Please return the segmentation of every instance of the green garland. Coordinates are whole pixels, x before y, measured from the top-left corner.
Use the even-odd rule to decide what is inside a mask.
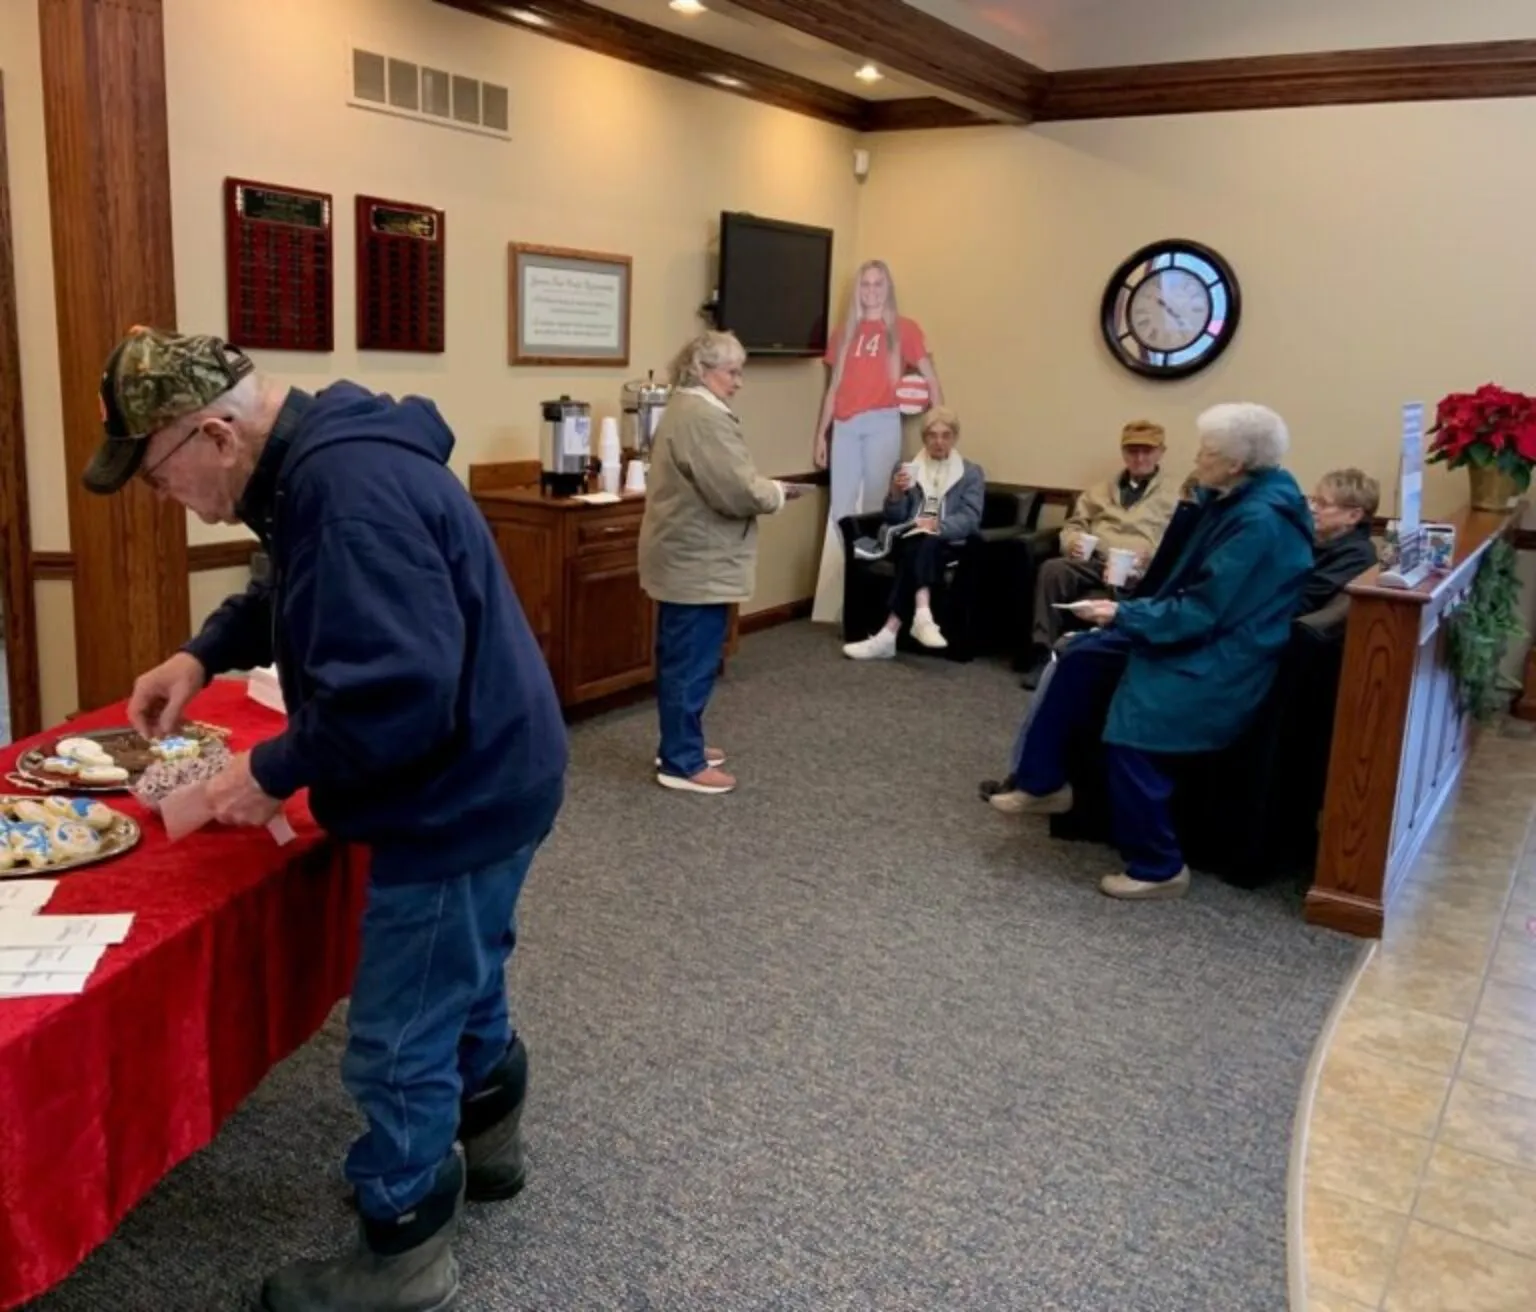
[[[1501,673],[1502,661],[1511,640],[1524,640],[1526,633],[1519,606],[1521,586],[1516,571],[1516,553],[1507,540],[1501,538],[1486,552],[1465,601],[1453,612],[1448,625],[1448,654],[1450,667],[1459,685],[1462,707],[1480,722],[1486,723],[1508,707],[1511,695],[1522,685]]]

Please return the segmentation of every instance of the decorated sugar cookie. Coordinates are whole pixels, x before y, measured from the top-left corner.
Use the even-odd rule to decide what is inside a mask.
[[[13,802],[11,808],[17,820],[26,823],[38,823],[47,824],[56,818],[46,805],[46,799],[39,801],[28,799],[21,799]]]
[[[95,784],[117,784],[126,782],[129,777],[128,769],[112,764],[89,764],[82,766],[78,777],[82,783]]]
[[[45,759],[42,767],[44,771],[50,774],[68,777],[72,777],[78,774],[80,767],[80,762],[67,757],[53,756]]]
[[[99,850],[102,840],[98,832],[82,822],[66,821],[57,824],[51,829],[50,837],[54,850],[62,855],[75,856],[92,854]]]
[[[169,761],[197,757],[201,751],[201,743],[194,739],[178,736],[172,736],[151,743],[150,752],[162,760]]]
[[[91,763],[110,764],[112,759],[109,753],[94,740],[77,737],[63,739],[57,744],[56,752],[59,757],[71,759],[81,763]]]
[[[45,798],[43,803],[55,821],[62,820],[81,822],[96,830],[103,831],[110,828],[114,822],[114,814],[110,809],[93,799],[80,797],[65,797],[56,795]]]
[[[11,827],[7,837],[10,848],[16,863],[24,863],[35,869],[46,867],[54,860],[54,856],[49,827],[40,823],[24,823]]]

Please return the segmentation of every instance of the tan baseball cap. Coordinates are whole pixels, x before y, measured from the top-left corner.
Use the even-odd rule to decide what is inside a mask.
[[[1125,424],[1120,438],[1122,447],[1137,446],[1160,447],[1165,445],[1166,435],[1162,426],[1147,420],[1138,420]]]
[[[108,495],[121,489],[139,469],[149,437],[167,425],[212,403],[255,369],[245,354],[217,336],[181,334],[135,325],[109,355],[100,383],[100,406],[105,438],[83,475],[84,485],[93,493]]]

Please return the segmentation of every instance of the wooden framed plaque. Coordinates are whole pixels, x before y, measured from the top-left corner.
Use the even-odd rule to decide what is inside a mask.
[[[445,214],[439,209],[360,195],[356,198],[357,320],[358,348],[436,353],[445,350]]]
[[[325,352],[333,350],[333,244],[332,199],[329,194],[226,177],[224,190],[226,242],[227,339],[235,346]]]
[[[628,366],[630,356],[631,256],[511,242],[508,252],[509,362],[514,365]]]

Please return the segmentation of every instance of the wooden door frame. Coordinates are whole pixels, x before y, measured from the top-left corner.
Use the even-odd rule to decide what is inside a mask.
[[[0,580],[4,609],[4,640],[9,689],[9,736],[16,741],[42,729],[37,621],[32,576],[32,553],[15,279],[14,245],[12,238],[3,73],[0,76],[0,550],[5,558]]]

